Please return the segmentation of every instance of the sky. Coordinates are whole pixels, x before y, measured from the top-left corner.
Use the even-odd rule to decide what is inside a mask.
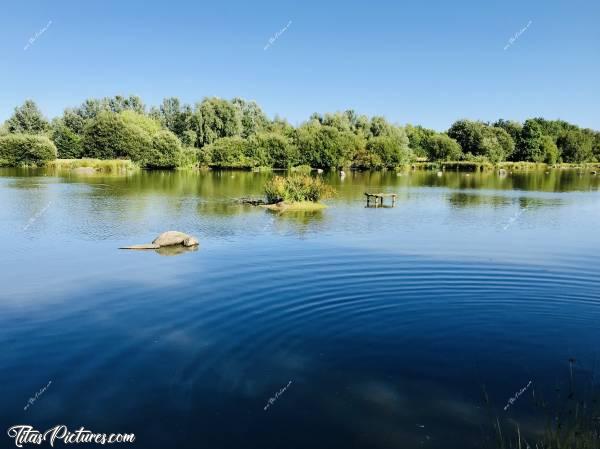
[[[175,96],[190,104],[209,96],[255,100],[271,118],[277,114],[298,125],[312,114],[353,109],[360,114],[380,115],[397,124],[413,123],[444,131],[457,119],[495,120],[499,118],[523,120],[529,117],[561,118],[584,127],[600,130],[600,0],[577,1],[427,1],[241,1],[95,1],[4,1],[0,12],[0,120],[5,120],[24,99],[33,99],[49,119],[61,114],[64,108],[79,105],[85,98],[136,94],[148,105],[158,105],[164,97]]]

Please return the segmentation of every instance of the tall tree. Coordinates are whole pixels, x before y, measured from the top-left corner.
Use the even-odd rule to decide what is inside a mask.
[[[237,97],[232,100],[232,104],[238,109],[238,113],[240,117],[242,128],[241,136],[245,138],[263,131],[267,127],[268,121],[267,117],[258,104],[254,101],[247,101],[241,98]]]
[[[7,129],[11,133],[19,133],[40,134],[49,130],[49,123],[38,108],[35,102],[31,100],[26,100],[23,105],[15,108],[13,114],[6,122]]]
[[[202,117],[202,129],[201,138],[202,144],[209,144],[222,137],[241,136],[242,128],[241,118],[236,107],[229,102],[225,100],[214,97],[204,99],[198,107]]]

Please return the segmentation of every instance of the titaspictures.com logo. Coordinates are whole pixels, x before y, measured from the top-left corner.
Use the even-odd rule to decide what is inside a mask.
[[[10,427],[7,432],[8,436],[14,439],[16,447],[22,448],[25,445],[33,444],[40,445],[45,442],[49,443],[51,447],[54,447],[56,442],[61,441],[65,444],[99,444],[104,445],[118,443],[133,443],[135,440],[135,434],[120,434],[122,433],[113,434],[95,433],[82,427],[74,431],[69,431],[66,425],[58,425],[45,431],[43,433],[33,428],[33,426],[21,424]]]

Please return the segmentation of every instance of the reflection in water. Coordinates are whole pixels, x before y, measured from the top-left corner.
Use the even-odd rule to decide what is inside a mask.
[[[348,172],[342,183],[337,174],[322,174],[340,193],[323,211],[279,213],[235,202],[238,197],[260,197],[268,173],[234,172],[142,172],[121,176],[44,176],[44,171],[0,170],[0,233],[5,237],[0,267],[3,282],[0,306],[0,392],[0,425],[5,428],[29,419],[22,410],[24,401],[52,378],[52,387],[27,413],[41,428],[68,422],[107,432],[120,429],[135,433],[141,448],[294,448],[330,449],[335,447],[481,449],[481,429],[490,421],[482,403],[481,384],[500,413],[525,424],[520,432],[531,433],[545,424],[534,419],[528,394],[523,394],[506,413],[502,409],[509,398],[532,378],[538,391],[551,391],[569,372],[568,357],[591,362],[573,371],[573,377],[593,372],[594,341],[599,341],[600,298],[599,178],[563,171],[498,176],[494,173],[416,172]],[[158,255],[185,255],[168,259],[115,249],[136,242],[149,242],[165,229],[178,229],[198,237],[203,248],[160,247]],[[397,207],[378,211],[364,209],[364,191],[398,193]],[[267,414],[263,412],[265,401],[292,379],[294,384]],[[23,233],[22,228],[51,201],[51,206]]]
[[[168,246],[158,248],[154,250],[157,253],[162,256],[174,256],[183,254],[198,251],[199,246],[188,247],[181,245],[174,245]]]

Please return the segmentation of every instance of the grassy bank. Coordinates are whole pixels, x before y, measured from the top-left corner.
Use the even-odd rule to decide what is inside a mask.
[[[118,159],[104,160],[98,159],[85,158],[81,159],[57,159],[47,163],[47,167],[58,170],[66,170],[89,169],[102,173],[118,173],[134,171],[139,169],[139,165],[127,159]]]
[[[459,171],[471,172],[482,171],[504,170],[509,171],[537,171],[554,169],[569,170],[585,170],[596,171],[600,170],[600,163],[583,163],[579,164],[569,163],[562,163],[552,164],[528,162],[503,162],[497,163],[474,161],[447,161],[443,162],[416,162],[412,164],[399,167],[400,171],[409,169],[416,170],[436,170]]]

